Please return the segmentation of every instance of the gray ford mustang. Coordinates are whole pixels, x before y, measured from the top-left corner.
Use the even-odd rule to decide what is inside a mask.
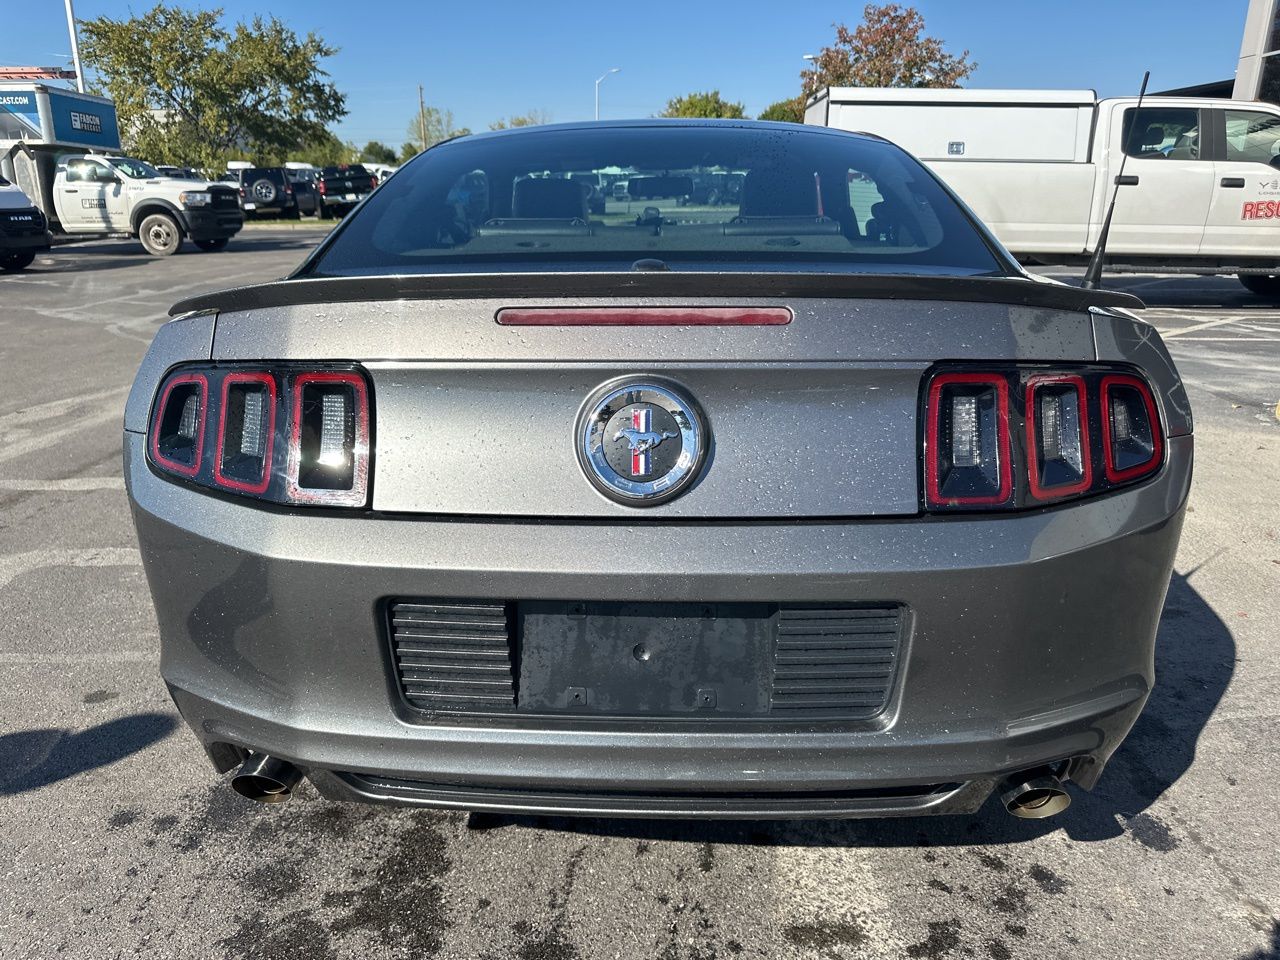
[[[1136,299],[1032,279],[925,167],[879,138],[776,123],[646,121],[547,127],[465,137],[425,151],[371,196],[286,280],[185,300],[155,338],[127,401],[124,460],[133,513],[161,630],[163,676],[184,719],[240,794],[282,802],[304,775],[328,798],[461,809],[664,817],[843,817],[975,812],[994,792],[1016,816],[1049,816],[1068,805],[1067,781],[1091,789],[1152,690],[1154,640],[1192,477],[1192,423],[1185,392],[1157,333],[1126,310]]]

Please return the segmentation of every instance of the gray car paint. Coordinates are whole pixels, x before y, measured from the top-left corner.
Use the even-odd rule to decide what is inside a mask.
[[[434,782],[574,791],[606,787],[639,791],[847,790],[908,783],[976,783],[978,801],[1001,775],[1052,760],[1074,758],[1073,779],[1090,787],[1142,707],[1152,682],[1153,644],[1190,479],[1191,438],[1171,439],[1167,467],[1153,482],[1088,503],[1006,517],[955,518],[934,522],[864,521],[817,524],[582,524],[312,516],[251,508],[166,482],[147,469],[141,435],[129,434],[126,453],[135,517],[164,642],[162,669],[183,714],[224,770],[236,756],[223,745],[269,751],[312,769],[362,772]],[[840,600],[896,600],[910,605],[914,627],[890,712],[878,721],[831,726],[664,724],[660,730],[592,719],[571,725],[522,717],[498,723],[422,723],[405,711],[390,679],[378,624],[380,597],[414,596],[489,597]],[[826,812],[847,815],[969,810],[928,801],[895,811],[851,802]],[[818,814],[765,809],[760,815]],[[319,779],[342,796],[338,781]],[[1100,581],[1125,588],[1099,591]]]
[[[1154,638],[1189,488],[1193,445],[1176,375],[1152,330],[1122,314],[897,301],[791,303],[798,320],[774,339],[767,330],[497,330],[491,301],[346,305],[339,311],[281,308],[218,317],[211,353],[220,360],[336,358],[366,362],[373,374],[377,428],[374,511],[368,515],[270,508],[204,492],[157,476],[144,460],[146,409],[165,369],[208,352],[206,318],[178,321],[188,330],[159,336],[140,373],[127,413],[125,473],[162,636],[162,670],[181,711],[221,770],[251,748],[297,762],[331,796],[429,805],[623,812],[638,815],[883,815],[973,810],[1002,776],[1045,763],[1068,760],[1071,778],[1089,788],[1138,715],[1152,684]],[[898,602],[910,609],[911,631],[888,711],[876,720],[838,724],[516,717],[492,721],[426,721],[399,700],[379,617],[387,597]],[[834,491],[836,471],[789,474],[796,515],[812,500],[843,515],[792,523],[779,498],[744,497],[730,509],[689,497],[639,513],[562,489],[563,502],[510,490],[472,474],[451,478],[412,468],[431,414],[451,422],[439,436],[484,460],[483,448],[466,443],[463,429],[484,427],[541,464],[553,487],[588,483],[544,451],[572,444],[571,395],[616,373],[657,370],[707,378],[721,444],[751,437],[727,412],[746,384],[761,382],[795,410],[813,412],[815,437],[832,428],[819,409],[857,418],[857,451],[881,458],[890,475]],[[918,517],[905,504],[916,488],[915,424],[920,372],[935,359],[1091,361],[1096,342],[1118,361],[1148,365],[1171,431],[1164,469],[1150,482],[1080,502],[1005,515]],[[956,785],[894,805],[848,793],[908,784]],[[352,779],[353,773],[428,783],[405,792]],[[539,431],[509,429],[529,408],[554,420]],[[873,385],[886,392],[859,420],[857,399]],[[702,793],[730,797],[712,810],[694,801]],[[547,790],[540,802],[502,791]],[[822,803],[803,800],[812,790],[834,793]],[[561,512],[529,523],[536,510]],[[876,419],[890,410],[910,421]],[[583,794],[608,789],[611,801]]]

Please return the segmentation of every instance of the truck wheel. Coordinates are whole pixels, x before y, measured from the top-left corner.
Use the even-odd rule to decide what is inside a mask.
[[[1271,299],[1280,298],[1280,276],[1274,275],[1266,275],[1248,274],[1236,276],[1240,283],[1248,290],[1257,295]]]
[[[139,227],[139,238],[147,252],[155,256],[168,256],[174,254],[179,249],[182,239],[182,233],[177,223],[172,216],[164,213],[155,213],[144,218]]]
[[[333,211],[326,203],[321,202],[318,207],[317,214],[319,220],[329,220],[333,218]]]
[[[193,242],[201,250],[207,252],[215,252],[220,251],[226,248],[229,242],[229,238],[218,238],[214,239],[196,240]]]
[[[35,259],[35,251],[27,250],[25,251],[0,251],[0,272],[18,272],[29,266]]]

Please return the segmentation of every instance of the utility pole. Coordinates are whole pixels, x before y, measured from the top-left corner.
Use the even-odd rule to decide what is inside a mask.
[[[427,139],[426,128],[425,107],[423,85],[419,84],[419,101],[420,105],[419,118],[419,127],[421,148],[424,152],[427,147]]]
[[[81,93],[85,93],[85,86],[83,70],[81,62],[76,23],[73,7],[73,0],[65,0],[65,6],[72,51],[73,63],[76,80],[77,90]]]

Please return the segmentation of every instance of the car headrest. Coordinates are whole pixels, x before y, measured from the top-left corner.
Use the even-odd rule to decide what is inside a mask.
[[[743,180],[740,208],[741,217],[775,216],[814,217],[819,215],[817,180],[814,172],[795,168],[768,168],[753,170]]]
[[[1153,124],[1148,126],[1144,134],[1141,146],[1159,148],[1165,138],[1165,131],[1164,126]]]
[[[587,219],[587,188],[580,182],[565,179],[531,178],[515,182],[513,194],[512,215],[516,218],[543,219]]]

